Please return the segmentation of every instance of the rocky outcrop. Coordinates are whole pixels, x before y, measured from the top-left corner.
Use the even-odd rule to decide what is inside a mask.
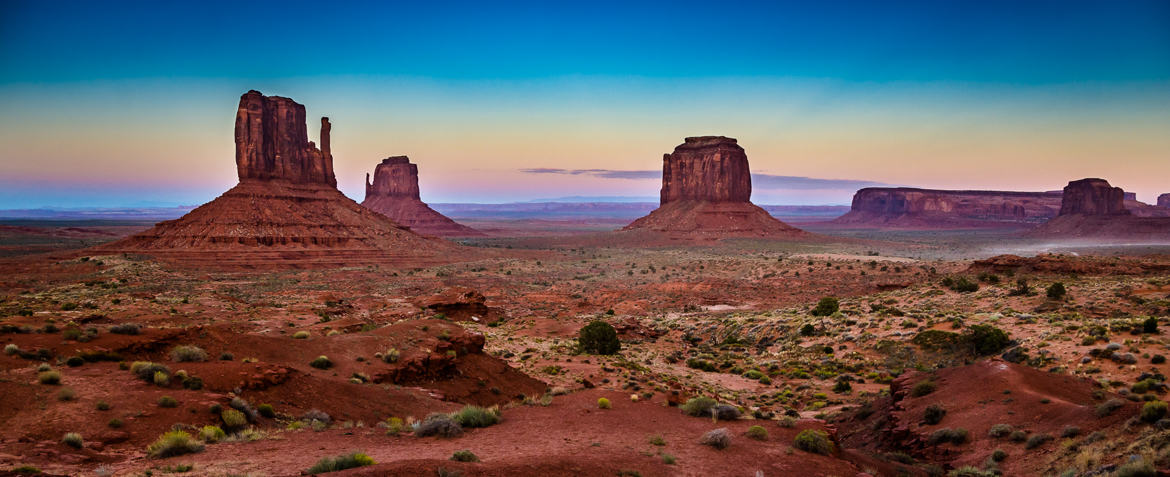
[[[647,230],[694,238],[718,238],[734,236],[800,236],[806,233],[774,218],[766,211],[750,202],[751,184],[747,155],[734,139],[721,136],[689,137],[670,154],[664,154],[660,206],[648,215],[634,221],[622,230]]]
[[[458,223],[432,209],[420,200],[417,165],[410,163],[407,156],[392,156],[383,160],[376,166],[372,182],[369,173],[366,177],[365,198],[362,203],[364,207],[384,215],[396,222],[422,234],[445,237],[458,236],[478,236],[483,234],[476,230]]]
[[[831,221],[833,225],[893,228],[1004,227],[1041,223],[1057,215],[1061,206],[1061,192],[964,191],[938,190],[911,188],[864,188],[855,193],[849,213]]]
[[[1170,208],[1170,193],[1165,193],[1158,196],[1157,201],[1157,206],[1159,207]]]
[[[1070,182],[1063,190],[1061,210],[1058,215],[1030,232],[1031,236],[1116,240],[1161,242],[1170,238],[1170,217],[1160,216],[1161,212],[1158,208],[1142,204],[1137,213],[1127,207],[1124,190],[1112,186],[1104,179],[1088,178]]]
[[[446,241],[422,237],[345,197],[336,187],[329,144],[330,123],[322,117],[322,150],[306,139],[305,108],[288,98],[266,97],[254,90],[242,95],[236,121],[236,161],[240,182],[234,188],[178,219],[162,222],[142,233],[99,247],[102,251],[149,254],[165,260],[221,268],[291,268],[388,263],[430,264],[457,260],[461,249]]]
[[[660,205],[681,200],[693,200],[713,202],[749,202],[751,193],[751,181],[746,152],[737,143],[736,139],[720,136],[689,137],[670,154],[664,154]]]
[[[305,107],[288,98],[275,96],[267,97],[254,89],[242,95],[236,115],[235,128],[236,161],[239,180],[282,180],[299,184],[326,184],[336,187],[329,140],[331,126],[327,117],[321,118],[320,136],[322,145],[320,150],[307,139]]]

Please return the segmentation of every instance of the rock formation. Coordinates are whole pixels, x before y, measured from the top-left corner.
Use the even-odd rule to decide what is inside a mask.
[[[1112,186],[1103,179],[1089,178],[1070,182],[1064,189],[1060,214],[1029,233],[1034,236],[1078,238],[1139,240],[1170,240],[1170,217],[1148,216],[1148,211],[1142,214],[1136,214],[1126,207],[1125,192],[1120,188]],[[1144,208],[1157,209],[1143,203]]]
[[[1061,204],[1061,192],[960,191],[938,190],[910,188],[865,188],[856,192],[853,198],[850,212],[832,221],[833,225],[890,228],[956,228],[979,227],[1008,227],[1042,223],[1058,214]]]
[[[329,142],[330,122],[324,117],[321,123],[321,150],[307,139],[304,107],[288,98],[266,97],[255,90],[241,96],[235,124],[236,163],[240,183],[216,199],[193,210],[179,219],[162,222],[142,233],[99,247],[101,251],[143,253],[178,262],[221,267],[296,267],[383,263],[434,263],[452,260],[459,247],[441,240],[422,237],[347,198],[336,188]]]
[[[799,236],[805,233],[774,218],[761,208],[750,202],[751,182],[746,153],[733,138],[718,136],[689,137],[671,153],[663,156],[663,183],[660,196],[660,206],[648,215],[634,221],[622,230],[648,230],[699,237],[718,238],[725,236]]]
[[[420,200],[417,165],[410,163],[407,156],[394,156],[384,159],[375,169],[372,183],[368,173],[366,177],[365,198],[362,203],[364,207],[384,215],[416,232],[427,235],[444,236],[474,236],[483,234],[469,227],[462,225],[435,211]]]
[[[1165,193],[1158,196],[1157,201],[1157,206],[1159,207],[1170,208],[1170,193]]]

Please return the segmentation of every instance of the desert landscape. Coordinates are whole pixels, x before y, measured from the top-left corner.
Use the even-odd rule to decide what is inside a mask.
[[[1126,153],[1081,166],[1041,151],[1051,138],[1030,138],[1018,149],[1039,163],[1067,165],[988,183],[957,146],[925,163],[884,162],[893,175],[854,180],[786,175],[835,164],[833,157],[801,161],[793,150],[816,155],[820,130],[760,134],[760,115],[710,131],[710,122],[656,124],[650,133],[606,109],[605,96],[577,83],[567,89],[598,103],[573,103],[583,116],[559,122],[533,101],[533,133],[510,137],[510,122],[485,113],[479,98],[439,112],[378,110],[375,97],[340,100],[352,77],[342,75],[325,90],[290,75],[273,89],[304,93],[305,101],[245,87],[186,110],[213,110],[215,151],[195,163],[178,160],[182,146],[154,148],[150,135],[185,130],[198,120],[168,121],[169,110],[143,110],[133,147],[90,144],[96,155],[149,148],[149,162],[106,161],[100,168],[129,178],[160,163],[167,176],[228,176],[196,203],[42,199],[75,193],[38,182],[0,200],[0,475],[25,476],[731,476],[1104,476],[1170,476],[1170,363],[1170,197],[1164,133],[1121,146]],[[28,182],[37,163],[15,134],[5,137],[5,173]],[[532,153],[564,159],[503,174],[493,162]],[[459,79],[428,82],[423,98],[454,96]],[[0,104],[20,104],[17,74],[6,71]],[[602,153],[611,142],[639,164],[617,169]],[[14,3],[5,10],[30,25],[48,11]],[[906,139],[893,153],[911,156],[948,137],[943,124],[920,151]],[[596,146],[580,159],[540,135]],[[1164,109],[1139,118],[1141,132],[1170,122]],[[1067,132],[1065,151],[1100,152]],[[452,154],[442,133],[469,135]],[[476,96],[506,80],[492,77],[470,89]],[[461,113],[480,121],[474,134],[461,129]],[[859,159],[859,172],[882,153],[877,146]],[[518,90],[538,95],[545,84],[534,78]],[[1143,4],[1145,17],[1158,18],[1166,5]],[[881,145],[859,126],[851,133],[870,146]],[[167,182],[159,197],[181,194],[178,182]],[[604,127],[584,119],[592,111],[604,111]],[[1164,101],[1165,82],[1144,93]]]

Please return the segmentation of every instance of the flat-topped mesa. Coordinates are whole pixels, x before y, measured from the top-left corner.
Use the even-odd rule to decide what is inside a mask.
[[[410,163],[408,156],[393,156],[382,160],[375,168],[372,183],[368,172],[366,176],[366,199],[376,196],[409,198],[419,200],[420,196],[418,181],[418,170],[417,165]]]
[[[1074,215],[1129,215],[1130,213],[1125,206],[1125,193],[1120,187],[1112,187],[1105,179],[1087,178],[1070,182],[1063,190],[1062,203],[1059,216]]]
[[[1170,193],[1165,193],[1158,196],[1157,201],[1157,206],[1161,207],[1170,208]]]
[[[289,98],[274,96],[265,96],[254,89],[241,96],[235,123],[236,162],[240,181],[251,180],[281,180],[299,184],[325,184],[336,188],[329,138],[331,125],[326,117],[321,118],[321,149],[317,148],[307,137],[306,112],[304,106]]]
[[[751,194],[751,180],[747,157],[743,148],[738,145],[736,139],[720,136],[686,137],[684,143],[676,147],[673,153],[663,155],[663,183],[660,196],[660,206],[678,200],[690,200],[714,202],[749,202]]]

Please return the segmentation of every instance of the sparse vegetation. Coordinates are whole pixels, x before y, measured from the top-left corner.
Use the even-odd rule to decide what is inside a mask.
[[[163,458],[200,452],[204,449],[204,445],[195,439],[189,433],[182,431],[170,431],[165,433],[147,447],[147,452],[150,457],[155,458]]]
[[[834,452],[835,446],[824,431],[809,429],[804,429],[794,438],[794,447],[803,451],[825,455],[829,455]]]
[[[1156,400],[1152,401],[1146,402],[1141,409],[1140,416],[1141,420],[1146,422],[1153,423],[1161,419],[1167,415],[1168,405],[1166,402]]]
[[[306,471],[309,474],[317,474],[337,471],[366,466],[374,465],[376,462],[366,454],[361,452],[355,452],[335,457],[327,457],[320,460]]]
[[[454,461],[463,462],[479,462],[479,458],[473,453],[469,450],[460,450],[455,452],[454,452],[450,460]]]
[[[820,299],[811,314],[815,316],[830,316],[839,311],[839,300],[834,297],[828,296]]]
[[[762,426],[757,425],[753,425],[746,430],[746,435],[750,438],[762,441],[767,440],[768,436],[768,431]]]
[[[463,428],[477,428],[488,427],[497,423],[500,421],[500,414],[498,408],[485,408],[472,405],[468,405],[451,415],[452,419]]]
[[[704,445],[710,446],[717,449],[724,449],[730,446],[731,438],[729,431],[725,428],[719,428],[707,432],[702,435],[699,442]]]
[[[180,362],[202,362],[208,360],[208,354],[201,347],[190,345],[181,345],[174,347],[170,353],[171,361]]]
[[[78,449],[82,448],[84,444],[82,436],[77,433],[71,432],[65,434],[62,439],[62,443],[68,446],[73,448]]]
[[[611,409],[612,406],[610,400],[607,400],[609,399],[602,397],[604,398],[599,398],[597,401],[597,405],[599,409]]]
[[[328,369],[333,366],[333,362],[326,356],[322,355],[317,357],[309,363],[312,367],[320,369]]]
[[[447,414],[436,413],[428,415],[421,423],[420,421],[414,431],[415,437],[423,437],[436,436],[449,438],[460,436],[463,432],[462,427]]]
[[[590,323],[579,330],[578,345],[582,352],[590,354],[609,355],[617,353],[620,349],[621,345],[615,329],[610,325],[603,321],[598,320]]]

